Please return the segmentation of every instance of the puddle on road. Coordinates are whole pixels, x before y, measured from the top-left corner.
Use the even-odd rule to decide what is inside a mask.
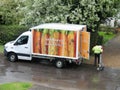
[[[22,71],[10,71],[14,73],[14,72],[17,73],[25,73]]]
[[[95,68],[90,68],[89,66],[85,67],[84,66],[80,68],[79,67],[75,69],[74,68],[70,70],[71,69],[55,70],[50,73],[52,73],[51,77],[48,73],[48,75],[44,73],[41,73],[37,75],[35,73],[33,76],[33,81],[40,83],[46,83],[50,85],[56,86],[67,87],[65,88],[69,87],[78,88],[87,90],[91,89],[90,90],[96,89],[94,90],[114,90],[116,86],[116,85],[120,85],[120,70],[118,69],[105,68],[105,70],[100,72],[96,71]],[[49,70],[51,69],[47,69],[47,71]]]
[[[120,86],[117,86],[115,90],[120,90]]]
[[[4,67],[6,65],[0,65],[0,67]]]

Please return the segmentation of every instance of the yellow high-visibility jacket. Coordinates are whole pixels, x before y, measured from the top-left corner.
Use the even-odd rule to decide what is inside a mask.
[[[94,53],[95,54],[99,54],[103,52],[102,46],[98,45],[97,45],[93,47],[92,50]]]

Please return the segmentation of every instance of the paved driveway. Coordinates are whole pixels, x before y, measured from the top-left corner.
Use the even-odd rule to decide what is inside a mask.
[[[96,69],[93,65],[89,64],[82,64],[81,66],[71,65],[68,67],[64,69],[57,69],[52,65],[51,64],[46,62],[32,61],[33,62],[27,61],[19,61],[14,63],[12,62],[7,61],[7,60],[1,53],[0,58],[0,83],[12,82],[19,81],[28,82],[32,82],[35,86],[30,90],[117,90],[118,87],[119,89],[120,83],[120,69],[109,68],[105,68],[105,70],[101,72],[96,71]]]
[[[27,82],[31,82],[35,85],[29,90],[120,90],[120,35],[118,35],[118,36],[110,41],[106,44],[104,49],[103,58],[105,66],[105,70],[100,72],[99,73],[93,65],[92,66],[93,61],[93,59],[92,57],[90,62],[87,62],[90,64],[83,64],[80,66],[71,65],[68,67],[64,69],[58,69],[56,68],[51,64],[47,62],[33,61],[20,61],[13,63],[14,62],[10,62],[2,55],[4,54],[0,54],[0,83],[13,82],[18,81]]]

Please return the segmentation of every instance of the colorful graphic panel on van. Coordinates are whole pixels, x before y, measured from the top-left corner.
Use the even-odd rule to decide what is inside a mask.
[[[51,55],[61,56],[72,57],[76,57],[76,31],[62,30],[53,30],[47,29],[43,29],[41,30],[32,30],[33,32],[32,31],[33,35],[33,53],[37,53]]]

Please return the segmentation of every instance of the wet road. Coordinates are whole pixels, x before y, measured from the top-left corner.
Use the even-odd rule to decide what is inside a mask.
[[[7,61],[7,60],[4,56],[0,54],[0,83],[12,82],[19,81],[31,82],[36,85],[30,90],[37,90],[120,90],[120,69],[118,68],[105,68],[105,70],[99,73],[93,65],[82,64],[81,66],[78,66],[72,65],[64,69],[58,69],[49,63],[41,63],[38,61],[31,61],[33,62],[27,61],[19,61],[14,63],[12,62]],[[39,88],[38,89],[33,89],[36,88],[39,86]]]

